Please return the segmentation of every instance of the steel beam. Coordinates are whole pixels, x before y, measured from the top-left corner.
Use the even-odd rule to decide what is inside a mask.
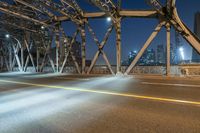
[[[21,63],[18,55],[19,49],[21,49],[22,48],[20,44],[18,42],[16,48],[13,44],[12,46],[14,53],[15,58],[14,58],[12,66],[12,70],[15,65],[15,59],[17,62],[17,64],[20,71],[23,71]]]
[[[125,73],[125,75],[128,75],[136,64],[143,54],[148,47],[157,35],[161,29],[163,25],[165,25],[166,22],[162,22],[158,24],[156,28],[155,28],[153,32],[147,40],[140,51],[139,52],[135,58],[132,62],[130,66],[128,68]]]
[[[25,19],[29,21],[35,22],[35,23],[43,25],[47,27],[51,27],[51,26],[43,22],[30,17],[28,17],[28,16],[17,13],[4,8],[0,7],[0,11],[1,11],[5,13],[13,16],[16,17]]]
[[[88,29],[92,36],[94,40],[94,41],[98,47],[98,50],[93,58],[92,62],[88,70],[87,69],[87,74],[91,74],[89,73],[91,72],[93,68],[96,63],[97,60],[102,53],[103,58],[105,61],[108,68],[112,75],[113,74],[114,76],[114,73],[111,66],[109,61],[104,51],[103,50],[104,47],[111,33],[113,28],[113,24],[108,28],[107,32],[104,37],[103,41],[100,43],[98,40],[96,35],[93,30],[89,24],[88,22],[87,25]]]
[[[171,36],[170,38],[171,34],[170,33],[171,27],[169,23],[167,23],[166,25],[166,29],[167,37],[166,35],[167,39],[167,58],[166,63],[167,61],[166,65],[167,63],[166,68],[166,75],[169,76],[170,76],[170,70],[171,72],[170,63],[170,58],[171,60],[170,56],[171,52],[169,51],[171,51],[170,47],[171,43],[171,38],[170,40]]]
[[[78,24],[81,23],[79,19],[76,18],[76,16],[72,15],[68,9],[69,8],[65,8],[65,6],[61,6],[60,4],[52,2],[51,0],[48,1],[44,0],[40,0],[41,3],[45,6],[53,10],[54,11],[58,12],[65,16],[67,17],[65,18],[67,18],[74,22]]]
[[[119,15],[122,17],[139,17],[142,18],[140,17],[144,18],[142,17],[147,18],[156,18],[158,14],[157,11],[153,10],[121,10],[120,12],[119,10]]]
[[[126,17],[141,18],[157,18],[158,14],[156,10],[120,10],[119,12],[119,16],[122,17]],[[83,18],[95,19],[99,18],[103,18],[107,17],[107,16],[105,12],[84,12],[83,14]],[[59,16],[57,20],[60,21],[65,21],[69,20],[69,17],[65,16]]]
[[[24,5],[33,9],[34,10],[39,12],[43,14],[46,14],[50,17],[55,17],[53,18],[57,17],[55,15],[40,5],[37,7],[32,4],[26,2],[22,0],[13,0]],[[34,4],[39,4],[37,0]],[[42,7],[41,9],[38,8]]]
[[[25,71],[26,71],[29,61],[30,58],[33,68],[34,66],[35,71],[37,71],[36,66],[35,68],[35,64],[33,58],[33,57],[30,51],[30,47],[27,40],[27,37],[26,34],[24,38],[25,46],[28,52],[28,56],[27,56],[25,65],[24,70]]]
[[[32,32],[36,33],[38,31],[31,29],[27,28],[29,27],[22,26],[16,25],[18,24],[10,23],[9,21],[3,20],[4,21],[0,20],[0,23],[4,25],[8,25],[14,27],[18,29],[20,29]]]
[[[85,24],[83,21],[82,23],[79,27],[79,29],[81,33],[82,47],[81,46],[82,49],[82,53],[81,51],[82,57],[82,74],[85,74],[86,68],[86,37],[85,28]]]
[[[55,37],[56,51],[56,72],[59,72],[59,68],[60,54],[60,25],[58,25],[56,26]]]
[[[70,54],[74,63],[78,73],[80,74],[81,72],[79,68],[78,62],[76,60],[76,56],[75,58],[74,54],[72,50],[72,47],[79,32],[80,32],[78,28],[77,30],[74,34],[72,39],[70,42],[69,40],[65,33],[63,29],[62,28],[62,33],[64,37],[65,40],[64,41],[65,44],[67,49],[68,49],[68,51],[66,55],[65,53],[65,57],[63,62],[62,65],[60,72],[61,73],[62,73],[67,61],[69,54]]]
[[[51,41],[46,48],[43,38],[41,38],[41,40],[44,46],[46,51],[45,52],[42,62],[41,66],[40,67],[40,72],[44,71],[43,70],[43,66],[44,67],[46,63],[46,59],[48,59],[49,63],[50,62],[53,72],[56,72],[55,66],[53,61],[51,57],[50,56],[52,41],[53,43],[53,38],[51,38]]]
[[[116,30],[116,49],[117,63],[117,67],[116,65],[117,69],[116,71],[117,73],[118,74],[122,73],[121,70],[121,18],[118,18],[117,17],[115,26]]]

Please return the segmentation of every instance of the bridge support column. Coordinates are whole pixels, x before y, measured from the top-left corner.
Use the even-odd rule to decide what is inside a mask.
[[[82,43],[82,54],[81,52],[82,56],[82,74],[85,74],[86,68],[86,47],[85,49],[86,45],[86,41],[85,26],[85,22],[82,22],[80,26],[81,35]]]
[[[37,47],[36,51],[37,49],[36,54],[36,59],[37,57],[36,62],[37,65],[36,72],[39,72],[39,62],[40,56],[39,47],[37,45]]]
[[[24,70],[24,42],[23,44],[22,42],[20,51],[21,53],[21,68],[23,72]]]
[[[9,71],[12,71],[12,63],[13,57],[11,44],[9,43],[10,44],[6,47],[8,47],[9,55],[9,64],[8,62],[9,66]]]
[[[121,74],[122,73],[121,70],[121,18],[117,18],[116,21],[116,26],[115,24],[116,30],[116,50],[117,64],[117,68],[116,72],[117,74]]]
[[[59,72],[59,60],[60,54],[59,56],[60,48],[60,32],[59,34],[60,30],[59,31],[60,27],[59,25],[56,26],[56,30],[55,33],[56,31],[55,36],[56,50],[56,72]]]
[[[167,56],[166,65],[167,63],[166,68],[166,75],[169,76],[170,76],[170,70],[171,72],[170,63],[170,55],[171,57],[170,52],[170,44],[171,46],[170,42],[171,44],[171,39],[170,35],[172,35],[170,33],[171,27],[169,23],[167,23],[166,25],[167,37],[166,35],[167,39]]]

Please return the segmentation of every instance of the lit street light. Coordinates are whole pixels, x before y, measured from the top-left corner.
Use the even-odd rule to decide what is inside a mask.
[[[107,17],[107,21],[110,22],[112,20],[111,17]]]
[[[21,47],[21,58],[23,58],[22,54],[23,52],[22,46],[19,40],[13,36],[9,34],[7,34],[5,35],[6,39],[12,40],[10,39],[12,39],[16,41],[17,42],[17,46],[18,44],[20,49]],[[16,54],[15,54],[19,67],[19,68],[22,73],[23,70],[19,60]],[[17,50],[13,45],[12,46],[15,52]]]
[[[183,47],[180,47],[179,49],[182,60],[184,60],[185,56],[184,58],[184,51]]]
[[[46,28],[43,26],[41,26],[42,31],[44,29]]]
[[[9,34],[6,34],[5,36],[8,40],[11,36],[15,41],[17,41],[18,44],[20,44],[20,41],[16,38]]]
[[[6,38],[10,38],[10,35],[8,34],[5,35]]]

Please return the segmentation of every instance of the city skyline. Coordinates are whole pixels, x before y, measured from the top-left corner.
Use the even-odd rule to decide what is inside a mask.
[[[137,64],[140,65],[165,65],[166,63],[166,57],[167,47],[163,44],[157,44],[155,48],[151,48],[147,49]],[[192,60],[186,60],[185,58],[184,51],[183,47],[178,47],[180,48],[176,49],[176,44],[172,44],[171,42],[170,53],[170,61],[172,65],[174,65],[182,63],[188,63]],[[134,59],[137,56],[138,52],[139,51],[133,50],[135,51],[130,51],[127,57],[127,58],[122,61],[122,65],[128,66]]]

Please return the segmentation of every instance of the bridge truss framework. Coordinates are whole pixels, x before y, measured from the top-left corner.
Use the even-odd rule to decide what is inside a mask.
[[[49,62],[54,72],[63,72],[64,69],[69,56],[71,57],[76,69],[79,74],[90,74],[98,58],[102,55],[111,74],[120,74],[118,73],[130,74],[132,70],[145,51],[163,27],[166,29],[167,54],[166,75],[170,75],[170,33],[172,27],[195,49],[200,53],[200,39],[193,33],[187,27],[180,19],[177,13],[176,4],[176,0],[166,0],[166,5],[163,6],[158,0],[147,0],[147,2],[152,8],[152,10],[125,10],[121,9],[121,4],[122,0],[117,0],[117,2],[113,2],[112,0],[89,0],[87,1],[101,10],[98,12],[87,12],[83,11],[75,0],[60,0],[56,2],[52,0],[14,0],[10,3],[5,1],[0,1],[0,12],[2,12],[0,22],[1,28],[7,32],[12,32],[11,36],[14,43],[9,43],[4,46],[5,40],[2,41],[0,52],[2,59],[3,65],[10,71],[17,65],[20,71],[26,71],[29,63],[31,63],[36,72],[41,72],[46,64]],[[150,18],[154,18],[158,20],[158,24],[153,31],[129,67],[123,72],[121,67],[121,22],[124,17]],[[112,23],[107,30],[103,40],[100,42],[89,22],[88,19],[103,18],[106,17],[111,17]],[[115,30],[116,36],[116,70],[113,70],[104,50],[107,41],[110,35],[113,30]],[[97,51],[89,67],[86,69],[86,27],[97,46]],[[79,34],[81,38],[81,66],[72,50],[72,46],[76,40],[76,39]],[[66,21],[72,21],[76,26],[76,30],[72,38],[70,40],[61,23]],[[52,41],[55,41],[56,47],[56,61],[54,62],[51,57],[50,52]],[[63,60],[60,60],[60,49],[61,45],[66,47],[67,51]],[[35,60],[31,50],[35,46],[37,59]],[[23,31],[19,38],[18,30]],[[24,57],[24,50],[28,53],[26,57]],[[41,64],[39,61],[40,57],[42,60]],[[43,57],[40,56],[42,52]]]

